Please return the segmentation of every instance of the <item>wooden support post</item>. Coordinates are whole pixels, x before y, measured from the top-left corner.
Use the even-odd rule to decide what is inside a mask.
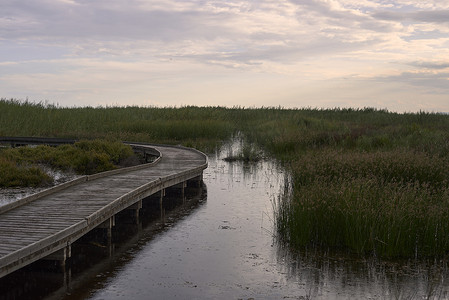
[[[140,211],[142,208],[142,200],[139,200],[139,201],[135,203],[126,209],[132,210],[133,212],[134,219],[136,224],[139,224]]]
[[[98,226],[98,228],[101,228],[106,229],[106,235],[108,239],[108,242],[112,237],[112,227],[116,226],[115,225],[115,215],[108,219]]]
[[[69,243],[67,246],[43,258],[43,260],[55,261],[58,265],[61,270],[61,271],[65,272],[66,266],[66,262],[71,256],[71,246]]]
[[[107,255],[108,257],[112,257],[115,251],[115,243],[112,243],[112,239],[108,239],[106,247],[107,247]]]
[[[198,176],[198,187],[201,187],[203,182],[203,174],[202,172],[200,176]]]
[[[64,279],[63,277],[64,282],[64,286],[66,290],[66,294],[70,294],[71,290],[71,269],[69,268],[70,269],[66,269],[64,273]]]
[[[165,210],[163,206],[163,198],[165,195],[165,189],[162,189],[160,192],[160,205],[161,221],[163,223],[165,223]]]
[[[161,205],[163,201],[163,197],[165,196],[165,189],[162,189],[160,192],[160,203]]]
[[[185,181],[181,183],[181,194],[184,202],[185,198],[185,189],[187,186],[187,182]]]

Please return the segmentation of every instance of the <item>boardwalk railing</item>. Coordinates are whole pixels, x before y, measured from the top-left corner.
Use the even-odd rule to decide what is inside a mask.
[[[207,166],[207,158],[205,154],[193,149],[181,147],[158,145],[130,144],[135,148],[159,154],[158,158],[152,163],[85,176],[49,189],[4,206],[0,208],[0,278],[37,260],[59,251],[69,257],[71,244],[94,228],[105,223],[110,224],[116,214],[125,209],[141,203],[142,199],[162,191],[167,188],[180,184],[183,188],[187,181],[201,181],[203,171]]]
[[[39,145],[43,144],[53,146],[57,146],[63,144],[72,144],[76,142],[76,140],[72,139],[51,138],[29,137],[0,137],[0,143],[10,144],[13,147],[33,144],[34,145]]]

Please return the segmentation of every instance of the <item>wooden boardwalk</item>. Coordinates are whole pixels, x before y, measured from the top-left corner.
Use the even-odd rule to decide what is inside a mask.
[[[160,153],[159,158],[153,163],[111,171],[89,176],[84,176],[73,181],[31,196],[14,203],[0,207],[0,278],[35,261],[55,253],[64,258],[70,255],[71,244],[85,234],[94,228],[100,226],[110,227],[113,223],[115,214],[127,208],[134,207],[138,209],[141,205],[142,199],[170,187],[177,185],[184,187],[186,182],[192,180],[201,180],[203,171],[207,166],[207,157],[201,152],[189,148],[155,145],[133,145],[141,149],[144,148],[153,153]]]

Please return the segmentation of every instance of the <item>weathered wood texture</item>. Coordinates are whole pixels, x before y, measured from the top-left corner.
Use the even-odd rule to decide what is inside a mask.
[[[154,163],[106,172],[90,176],[85,176],[73,182],[67,183],[21,200],[16,203],[0,208],[0,278],[37,260],[68,246],[83,235],[124,209],[131,206],[144,198],[171,186],[196,178],[201,178],[203,170],[207,167],[207,157],[201,152],[189,148],[155,145],[132,145],[140,147],[148,147],[149,152],[160,153],[160,157]]]

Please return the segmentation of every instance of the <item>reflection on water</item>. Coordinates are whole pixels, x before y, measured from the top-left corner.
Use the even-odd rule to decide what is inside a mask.
[[[357,258],[347,254],[318,251],[293,253],[279,246],[278,253],[284,272],[290,281],[302,284],[308,288],[308,296],[312,299],[449,299],[449,283],[448,278],[449,272],[446,261],[381,261],[375,258]]]
[[[116,225],[113,232],[112,241],[107,239],[104,229],[95,229],[79,240],[72,244],[72,256],[69,267],[62,271],[54,262],[40,261],[12,274],[0,279],[0,299],[84,299],[89,296],[90,292],[99,288],[107,278],[115,274],[116,270],[132,261],[134,257],[141,249],[146,244],[171,228],[177,221],[181,220],[203,204],[207,197],[207,191],[205,186],[198,188],[187,188],[184,199],[177,193],[167,193],[161,207],[159,194],[146,199],[137,223],[131,211],[124,211],[116,216]]]
[[[37,299],[236,299],[449,299],[447,280],[449,273],[445,262],[422,262],[410,261],[382,262],[375,259],[359,259],[346,255],[315,251],[293,253],[276,242],[273,216],[274,202],[282,191],[287,176],[282,168],[272,162],[262,161],[254,164],[228,163],[221,160],[227,153],[219,153],[209,157],[209,167],[204,174],[205,188],[201,191],[192,190],[187,201],[183,201],[179,196],[166,196],[162,212],[157,198],[147,202],[146,212],[137,225],[130,215],[123,214],[117,218],[114,243],[108,243],[100,232],[93,232],[74,245],[72,252],[75,256],[69,273],[43,272],[42,265],[20,273],[0,281],[0,299]],[[8,292],[15,297],[6,297]]]

